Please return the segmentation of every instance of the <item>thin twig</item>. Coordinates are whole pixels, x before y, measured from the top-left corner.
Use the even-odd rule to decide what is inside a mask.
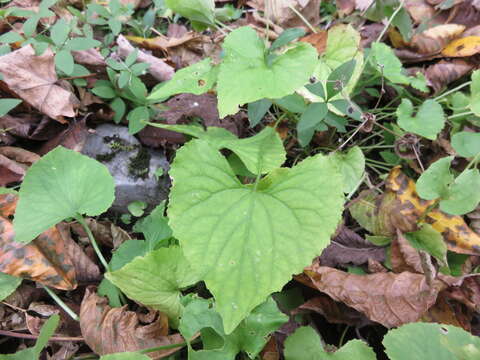
[[[28,339],[34,340],[38,339],[38,335],[25,334],[11,331],[4,330],[0,330],[0,335],[5,336],[17,338]],[[49,341],[54,342],[56,341],[61,342],[83,342],[85,338],[81,337],[54,337],[56,336],[49,338],[48,342]]]

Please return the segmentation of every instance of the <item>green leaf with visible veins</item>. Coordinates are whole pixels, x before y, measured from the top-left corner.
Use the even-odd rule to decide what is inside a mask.
[[[247,138],[239,139],[225,128],[209,127],[206,130],[199,126],[193,125],[174,125],[154,123],[149,123],[149,125],[174,131],[189,135],[205,141],[218,150],[223,149],[228,149],[235,153],[242,161],[250,172],[254,174],[263,174],[279,167],[284,163],[286,155],[282,142],[277,133],[273,128],[267,127],[254,136]]]
[[[85,214],[91,216],[99,215],[107,210],[114,200],[114,181],[107,168],[102,164],[95,160],[71,150],[59,146],[44,156],[29,168],[21,186],[19,194],[19,200],[14,219],[15,241],[27,243],[52,226],[67,218],[74,217],[78,214]]]
[[[352,340],[348,342],[335,352],[328,352],[324,350],[319,337],[313,328],[309,327],[299,327],[293,334],[289,336],[285,342],[285,360],[364,360],[375,360],[376,356],[372,349],[365,343],[359,340]]]
[[[359,184],[365,170],[365,158],[363,153],[360,147],[356,146],[348,150],[346,153],[336,152],[331,155],[333,161],[335,161],[339,165],[341,172],[343,176],[344,192],[349,193],[355,189]]]
[[[309,43],[298,43],[284,53],[276,57],[269,67],[265,59],[266,48],[263,41],[251,27],[241,27],[231,32],[225,39],[223,46],[225,56],[220,66],[217,88],[219,113],[221,118],[231,114],[235,114],[238,110],[238,106],[265,98],[275,99],[283,97],[292,93],[307,83],[317,63],[317,52]]]
[[[184,257],[180,248],[175,246],[170,248],[162,248],[151,252],[142,257],[137,257],[120,269],[106,274],[106,278],[123,291],[128,297],[148,306],[166,313],[174,325],[178,323],[178,319],[182,311],[182,306],[180,302],[181,289],[194,284],[200,280],[192,270]]]
[[[178,150],[170,172],[173,182],[170,198],[168,213],[174,236],[179,240],[185,256],[194,270],[201,276],[216,299],[218,310],[222,317],[226,333],[230,333],[254,308],[265,300],[270,293],[280,290],[291,278],[292,274],[300,273],[327,245],[340,220],[343,207],[342,177],[333,161],[321,154],[308,158],[290,169],[284,168],[276,169],[256,184],[243,185],[236,177],[228,162],[215,147],[203,140],[193,140]]]
[[[404,98],[397,109],[396,114],[398,118],[398,124],[403,130],[417,134],[431,140],[435,140],[438,134],[443,129],[445,122],[445,116],[441,105],[434,100],[430,99],[426,100],[419,108],[417,114],[413,117],[413,103],[408,99]]]

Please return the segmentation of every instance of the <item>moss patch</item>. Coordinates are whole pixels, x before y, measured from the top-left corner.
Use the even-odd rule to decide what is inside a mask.
[[[140,148],[138,151],[136,156],[130,158],[130,162],[128,166],[129,174],[136,178],[140,178],[144,179],[148,177],[149,173],[150,162],[151,156],[149,152],[144,148]]]

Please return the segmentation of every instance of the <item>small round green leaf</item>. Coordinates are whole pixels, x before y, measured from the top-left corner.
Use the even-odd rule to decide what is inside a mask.
[[[56,54],[54,58],[56,67],[65,73],[65,74],[70,75],[73,73],[74,67],[74,61],[73,57],[70,52],[71,51],[65,50],[61,50]]]
[[[442,158],[433,163],[429,167],[418,179],[416,185],[416,190],[420,197],[426,200],[433,200],[439,198],[446,198],[448,195],[448,186],[452,183],[454,178],[450,171],[450,165],[454,157],[452,156]]]
[[[434,100],[430,99],[426,100],[419,108],[417,114],[413,117],[413,103],[408,99],[404,98],[397,109],[396,114],[398,118],[398,125],[406,131],[411,132],[431,140],[435,140],[438,134],[443,129],[445,121],[444,113],[441,105]]]
[[[360,147],[356,146],[349,149],[347,153],[336,152],[331,155],[332,159],[340,168],[343,178],[344,192],[348,194],[356,188],[361,180],[365,169],[365,158],[363,153]]]
[[[480,173],[478,169],[471,169],[464,172],[457,177],[454,182],[449,188],[448,197],[440,202],[440,209],[443,211],[453,215],[462,215],[472,211],[476,208],[480,201]]]
[[[44,156],[29,168],[20,189],[19,200],[14,219],[15,241],[28,243],[44,231],[63,220],[81,214],[92,216],[99,215],[107,210],[114,200],[114,181],[107,168],[95,160],[71,150],[59,146]]]

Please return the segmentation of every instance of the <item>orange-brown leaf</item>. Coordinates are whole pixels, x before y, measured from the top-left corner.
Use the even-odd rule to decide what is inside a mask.
[[[462,33],[465,29],[465,25],[451,24],[445,24],[443,25],[439,25],[426,30],[419,34],[413,36],[409,46],[424,55],[433,55],[441,52],[443,48]]]
[[[165,335],[165,320],[162,314],[153,322],[147,325],[142,325],[139,320],[138,315],[134,312],[126,310],[126,306],[119,308],[111,308],[108,304],[108,300],[103,297],[99,297],[92,288],[87,288],[84,298],[81,305],[80,316],[80,324],[83,337],[92,350],[101,355],[119,352],[132,352],[148,348],[168,345],[182,343],[184,340],[180,334]],[[148,355],[154,359],[159,359],[167,356],[179,350],[181,347],[172,349],[153,352]]]
[[[311,280],[318,290],[327,294],[335,300],[343,303],[363,313],[371,320],[390,328],[417,321],[435,302],[439,291],[447,285],[438,280],[434,280],[433,285],[429,286],[424,275],[405,272],[399,274],[391,273],[378,273],[366,275],[351,274],[336,269],[314,265],[305,269],[305,273]]]

